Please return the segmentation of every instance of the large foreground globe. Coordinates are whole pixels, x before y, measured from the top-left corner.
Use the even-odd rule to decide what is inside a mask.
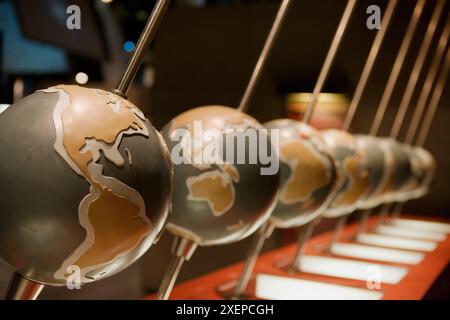
[[[95,281],[121,271],[141,256],[151,245],[162,229],[168,215],[172,185],[172,167],[166,147],[158,133],[137,107],[119,96],[100,90],[61,85],[37,92],[21,100],[0,115],[0,147],[2,151],[0,164],[0,259],[28,279],[47,285],[64,285],[71,275],[79,275],[81,283]]]

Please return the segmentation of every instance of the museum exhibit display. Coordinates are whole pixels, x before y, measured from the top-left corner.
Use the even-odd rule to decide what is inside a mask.
[[[177,317],[217,315],[220,309],[204,307],[216,301],[235,315],[278,315],[287,308],[274,300],[449,300],[450,223],[448,193],[450,174],[449,126],[450,2],[446,0],[172,0],[0,0],[0,253],[0,296],[15,309],[19,300],[141,300],[146,308],[153,306],[171,309]]]

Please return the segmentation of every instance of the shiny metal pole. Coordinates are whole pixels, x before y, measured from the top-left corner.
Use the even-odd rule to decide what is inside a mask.
[[[315,228],[321,220],[320,218],[316,218],[316,219],[304,226],[303,227],[298,238],[295,253],[293,257],[292,263],[288,270],[288,272],[292,273],[296,271],[301,271],[301,259],[304,254],[306,248],[306,244],[310,238],[311,238]]]
[[[425,5],[426,0],[418,0],[416,4],[401,44],[391,72],[375,115],[374,119],[368,135],[376,136],[378,135],[381,125],[396,84],[404,63],[411,44]],[[363,213],[362,217],[368,219],[372,212],[366,209]],[[385,212],[390,209],[384,205],[381,210],[381,212]]]
[[[309,123],[311,119],[314,112],[315,107],[317,103],[319,95],[327,78],[335,58],[338,50],[342,41],[343,36],[348,25],[353,12],[356,5],[356,0],[349,0],[346,7],[334,37],[317,81],[310,101],[302,121],[305,123]]]
[[[246,89],[242,97],[239,105],[238,110],[242,112],[247,112],[249,106],[249,102],[254,93],[257,84],[260,78],[268,57],[272,49],[276,39],[278,35],[282,24],[285,18],[292,0],[283,0],[281,4],[277,14],[262,51],[257,62],[255,66],[251,77],[249,81]]]
[[[405,143],[409,144],[413,144],[415,136],[422,118],[425,108],[427,102],[432,88],[435,81],[437,77],[440,65],[444,56],[446,47],[448,43],[450,32],[450,16],[449,16],[443,31],[439,40],[437,48],[430,67],[429,71],[427,75],[421,92],[410,124],[408,130],[405,140]]]
[[[425,110],[426,103],[431,92],[432,86],[436,79],[439,67],[441,63],[448,43],[450,31],[450,16],[448,16],[447,21],[438,43],[437,48],[423,86],[416,106],[405,139],[405,143],[412,145],[423,114]],[[404,203],[398,203],[393,209],[391,219],[397,219],[400,217]]]
[[[403,96],[397,113],[389,136],[395,139],[398,137],[415,89],[426,58],[440,18],[445,6],[445,0],[438,0],[429,23],[417,57],[411,73]]]
[[[12,276],[5,296],[5,300],[36,300],[42,291],[45,285],[30,280],[15,272]]]
[[[450,48],[447,48],[446,58],[445,59],[444,64],[440,73],[432,96],[430,100],[424,120],[418,136],[416,146],[423,146],[430,130],[431,124],[433,120],[435,114],[447,80],[450,67]]]
[[[159,26],[171,0],[158,0],[154,7],[154,8],[140,37],[125,71],[117,87],[113,92],[121,96],[126,98],[129,89],[141,65],[145,54],[156,35]]]
[[[249,101],[253,94],[266,62],[272,48],[279,32],[282,24],[286,16],[292,0],[283,0],[279,8],[274,22],[272,26],[267,39],[242,98],[238,110],[242,112],[246,111],[249,105]],[[189,254],[192,255],[197,246],[195,243],[182,238],[177,238],[175,245],[175,252],[177,252],[171,263],[171,265],[163,279],[158,293],[157,298],[161,300],[166,300],[169,296],[182,265],[184,261],[190,258],[183,253],[184,252],[180,246],[183,242],[187,242],[190,249]],[[249,280],[258,255],[266,237],[257,237],[250,251],[242,274],[235,292],[236,295],[241,295],[245,290]],[[264,233],[264,225],[259,231]]]
[[[338,50],[342,42],[343,37],[347,28],[356,4],[356,0],[349,0],[340,21],[326,57],[317,81],[314,88],[312,96],[302,120],[303,123],[309,123],[312,117],[320,94],[323,88],[325,82],[328,77],[331,67],[335,59]],[[297,246],[293,262],[298,261],[303,253],[304,244],[307,240],[307,233],[312,233],[316,224],[313,220],[308,225],[304,226],[306,232],[301,232],[297,241]],[[289,270],[293,270],[297,267],[293,264]]]
[[[250,100],[253,95],[259,80],[260,79],[265,65],[276,40],[291,4],[293,0],[283,0],[279,8],[275,19],[265,43],[254,69],[245,91],[241,99],[238,110],[245,113],[248,109]],[[269,237],[274,229],[274,226],[269,222],[261,227],[255,235],[248,253],[245,264],[237,283],[232,298],[237,299],[243,296],[250,280],[255,264],[264,244],[265,240]]]
[[[156,297],[157,300],[168,300],[182,266],[184,262],[190,259],[197,248],[197,244],[195,242],[185,239],[186,238],[175,237],[172,249],[172,253],[173,255],[171,261],[162,281]]]
[[[328,247],[328,251],[331,251],[334,245],[337,243],[341,236],[343,230],[347,222],[350,215],[348,214],[340,217],[339,217],[333,233],[331,241]]]
[[[387,219],[389,215],[389,212],[391,208],[391,203],[386,203],[385,205],[384,203],[380,210],[379,219],[376,224],[375,228],[384,224]]]
[[[377,33],[363,70],[351,103],[346,115],[342,129],[348,131],[350,127],[360,103],[361,98],[363,93],[365,89],[369,78],[374,66],[377,57],[388,29],[396,8],[398,1],[396,0],[390,0],[386,8],[382,22],[380,28]]]
[[[243,297],[248,286],[250,280],[259,255],[263,247],[265,240],[270,237],[275,227],[272,223],[268,222],[262,226],[254,236],[254,238],[251,243],[243,270],[242,270],[241,274],[234,291],[232,299],[238,299]]]
[[[346,115],[342,129],[348,131],[355,116],[357,110],[359,106],[362,95],[366,87],[369,78],[374,66],[377,57],[390,24],[397,5],[397,0],[390,0],[386,8],[384,16],[379,30],[376,35],[364,67],[356,89],[351,103]],[[370,211],[363,212],[362,218],[366,220],[360,222],[360,227],[364,227],[370,215]],[[335,232],[336,233],[341,231],[336,229]],[[333,238],[338,235],[334,234]]]
[[[403,203],[397,203],[394,207],[392,211],[391,216],[392,219],[396,219],[400,217],[402,211],[403,205]]]
[[[375,116],[374,121],[371,127],[369,134],[375,136],[378,134],[379,130],[394,89],[401,70],[403,66],[406,56],[410,46],[419,21],[422,14],[425,3],[425,0],[418,0],[415,6],[414,11],[411,18],[397,56],[395,61],[382,97]]]
[[[359,221],[357,230],[356,237],[357,237],[361,234],[366,230],[368,221],[372,212],[372,209],[366,209],[368,210],[364,210],[361,214],[361,217]]]
[[[433,120],[444,88],[447,80],[450,67],[450,47],[448,47],[445,59],[440,73],[437,80],[434,91],[429,103],[425,117],[416,142],[417,146],[423,147],[430,130],[431,124]],[[396,217],[398,218],[400,214]]]
[[[390,133],[391,138],[397,139],[398,137],[412,98],[417,83],[434,36],[436,32],[437,26],[445,5],[445,0],[438,0],[429,23],[410,76],[403,96],[392,127]],[[384,224],[389,217],[389,209],[392,209],[392,216],[399,216],[403,206],[403,203],[397,203],[390,208],[386,208],[383,215],[380,218],[378,225]]]
[[[315,88],[312,101],[309,106],[304,118],[303,121],[308,122],[314,109],[315,102],[319,94],[328,75],[330,69],[333,62],[350,19],[354,8],[356,4],[356,0],[349,0],[328,53]],[[265,235],[265,231],[263,228],[260,234],[254,241],[247,258],[246,263],[235,290],[235,297],[240,297],[245,291],[247,287],[258,255],[267,236]],[[240,109],[245,111],[248,106],[248,98],[254,89],[254,80],[251,80],[241,103]],[[261,72],[261,63],[257,63],[252,79],[258,79],[258,76]],[[305,228],[313,230],[315,224],[311,224]],[[266,56],[268,55],[263,53],[260,58],[264,61]],[[301,254],[302,246],[297,249],[298,254]],[[269,41],[273,37],[269,36],[268,40],[270,43],[274,41]],[[278,25],[281,23],[279,22],[274,23]],[[282,18],[285,14],[284,12],[281,16]],[[279,26],[274,29],[278,30]],[[300,242],[302,235],[299,240]]]

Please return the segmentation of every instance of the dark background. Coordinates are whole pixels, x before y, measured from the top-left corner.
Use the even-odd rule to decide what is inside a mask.
[[[256,1],[174,1],[146,58],[143,69],[154,76],[154,81],[146,82],[144,73],[139,76],[131,92],[130,100],[143,109],[158,129],[182,111],[198,106],[216,104],[234,106],[238,104],[278,7],[279,1]],[[293,92],[311,92],[347,1],[340,0],[299,0],[294,2],[279,37],[250,107],[249,113],[261,122],[286,116],[286,94]],[[56,74],[1,74],[1,88],[0,103],[12,103],[11,87],[18,77],[25,80],[25,93],[54,84],[72,82],[77,71],[87,71],[92,81],[87,85],[106,88],[113,87],[129,55],[121,47],[125,40],[136,41],[145,22],[145,13],[151,10],[154,1],[114,1],[108,5],[93,6],[91,1],[80,2],[89,12],[89,23],[97,27],[82,29],[77,42],[80,48],[68,47],[64,38],[73,36],[64,29],[50,33],[50,38],[57,40],[51,44],[62,47],[70,62],[69,71]],[[47,288],[43,298],[116,298],[135,298],[158,287],[162,275],[167,265],[172,237],[166,234],[158,245],[153,248],[133,267],[106,281],[88,286],[79,292],[69,292],[65,289]],[[377,0],[367,1],[361,0],[355,10],[324,91],[345,93],[351,99],[376,32],[366,28],[366,7],[377,3],[384,11],[387,1]],[[405,212],[426,215],[446,216],[450,214],[449,184],[450,176],[449,126],[450,120],[449,87],[447,83],[426,146],[438,160],[438,174],[427,197],[409,202],[405,207]],[[370,126],[416,1],[400,0],[395,14],[353,124],[352,131],[366,133]],[[181,281],[243,259],[248,244],[247,240],[239,243],[215,248],[200,248],[182,271]],[[388,134],[436,1],[428,0],[415,36],[382,127],[382,134]],[[266,246],[266,250],[283,244],[289,237],[278,231]],[[82,48],[94,38],[101,42],[97,52],[83,52]],[[426,73],[422,71],[410,109],[414,107]],[[53,21],[43,10],[37,17],[42,26]],[[423,70],[428,69],[437,41],[436,35]],[[440,34],[449,11],[448,2],[437,31]],[[4,288],[8,275],[7,271],[0,271],[0,288]],[[51,6],[55,2],[72,4],[80,1],[32,1]],[[324,221],[317,230],[321,231],[333,226],[334,221]],[[24,1],[15,1],[15,8],[19,10]],[[26,21],[27,13],[20,18]],[[35,24],[36,18],[29,17]],[[409,122],[410,112],[405,122]]]

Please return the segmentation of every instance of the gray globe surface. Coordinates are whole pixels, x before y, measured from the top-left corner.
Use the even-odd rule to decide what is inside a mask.
[[[422,147],[413,147],[413,151],[417,159],[418,164],[419,168],[417,170],[415,175],[417,180],[417,186],[411,195],[411,199],[419,198],[427,194],[429,190],[430,185],[432,182],[436,173],[437,167],[436,159],[434,157],[429,151]]]
[[[292,228],[304,225],[315,219],[328,207],[334,196],[338,181],[335,161],[332,156],[332,152],[324,142],[320,133],[309,125],[290,119],[277,119],[263,124],[270,129],[278,129],[280,133],[280,165],[281,179],[277,205],[270,219],[277,228]]]
[[[369,209],[378,206],[380,202],[380,197],[382,193],[382,189],[392,169],[392,164],[393,160],[389,148],[385,147],[382,141],[373,136],[360,134],[355,135],[359,148],[363,149],[365,166],[368,168],[369,180],[366,198],[361,201],[358,206],[361,209]]]
[[[172,186],[172,167],[167,150],[159,134],[134,105],[120,97],[104,91],[73,86],[57,86],[32,94],[17,102],[0,115],[0,147],[2,151],[0,162],[0,254],[1,261],[31,280],[48,285],[64,285],[71,275],[79,276],[78,282],[85,283],[101,279],[121,271],[140,257],[151,245],[161,231],[168,216]]]
[[[411,159],[410,154],[404,144],[401,143],[391,138],[382,138],[386,143],[394,159],[393,168],[389,177],[387,178],[385,186],[383,188],[383,201],[388,202],[405,201],[408,197],[408,191],[414,186],[414,180],[413,169],[411,165]]]
[[[340,179],[338,189],[331,204],[324,213],[324,217],[333,218],[349,214],[358,208],[359,203],[367,198],[370,184],[369,179],[370,169],[367,164],[365,152],[366,150],[359,145],[355,137],[346,131],[334,129],[322,130],[322,135],[326,143],[333,151],[333,155],[338,163],[338,168]]]
[[[279,171],[272,174],[262,174],[262,169],[268,167],[258,156],[254,163],[248,162],[226,161],[227,152],[234,150],[236,156],[239,152],[237,148],[238,142],[235,132],[246,133],[256,132],[263,127],[253,118],[232,108],[220,106],[208,106],[191,109],[177,116],[163,128],[162,134],[174,159],[180,153],[183,160],[174,164],[174,193],[171,214],[168,225],[168,230],[177,236],[185,238],[204,246],[224,244],[238,241],[250,235],[268,219],[275,205],[279,182]],[[206,150],[206,146],[219,141],[233,141],[234,149],[223,142],[218,154],[218,160],[211,163],[193,161],[192,155],[201,153]],[[271,150],[274,162],[278,163],[279,159],[269,139],[264,135],[256,141],[247,140],[241,154],[247,159],[255,155],[255,147],[261,143],[266,144],[267,150]],[[215,131],[219,134],[209,141],[204,134],[200,139],[201,144],[197,146],[188,143],[190,138],[196,135],[194,131],[197,124],[206,132]]]

